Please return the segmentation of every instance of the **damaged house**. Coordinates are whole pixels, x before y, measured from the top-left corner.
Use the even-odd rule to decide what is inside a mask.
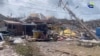
[[[5,26],[7,27],[7,31],[11,32],[15,35],[22,35],[22,30],[23,32],[22,27],[22,26],[21,22],[19,22],[11,20],[4,20]]]
[[[16,18],[6,17],[0,14],[0,32],[6,34],[10,33],[8,34],[12,35],[11,33],[15,34],[14,35],[18,35],[16,34],[20,35],[21,34],[21,30],[20,32],[21,28],[17,28],[19,27],[21,23],[17,21],[19,20],[16,20],[19,18]],[[19,31],[18,32],[18,30],[19,30]]]

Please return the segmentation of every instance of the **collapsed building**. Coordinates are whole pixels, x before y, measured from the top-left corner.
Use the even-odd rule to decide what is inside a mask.
[[[30,14],[29,17],[18,20],[12,19],[3,20],[0,22],[0,26],[1,30],[6,29],[4,30],[12,33],[12,35],[28,35],[32,36],[33,34],[33,30],[40,30],[44,31],[44,34],[47,30],[47,27],[51,27],[55,29],[53,30],[56,30],[58,32],[60,28],[61,30],[61,27],[64,27],[66,30],[66,27],[72,30],[78,29],[79,27],[78,22],[74,20],[60,19],[57,18],[52,16],[47,17],[41,14],[36,13],[34,14]],[[45,26],[46,25],[48,26]]]
[[[100,19],[96,19],[98,20],[94,20],[86,21],[85,23],[89,28],[96,29],[96,27],[100,27]]]

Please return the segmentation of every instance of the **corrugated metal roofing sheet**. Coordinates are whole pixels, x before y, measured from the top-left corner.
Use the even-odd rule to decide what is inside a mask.
[[[21,22],[14,21],[8,20],[4,20],[4,22],[12,24],[21,24]]]

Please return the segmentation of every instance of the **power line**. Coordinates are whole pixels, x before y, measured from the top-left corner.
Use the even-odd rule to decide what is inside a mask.
[[[71,15],[75,18],[73,19],[75,19],[80,23],[82,27],[84,27],[87,32],[89,33],[91,38],[96,38],[94,39],[99,40],[95,34],[91,32],[87,26],[81,21],[80,20],[67,6],[65,6],[65,8],[70,14]],[[64,2],[62,2],[63,6],[65,5]]]

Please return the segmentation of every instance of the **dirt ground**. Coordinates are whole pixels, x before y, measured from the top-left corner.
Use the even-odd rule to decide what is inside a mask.
[[[99,53],[100,47],[100,46],[97,46],[89,48],[81,46],[76,45],[76,42],[72,41],[74,42],[62,41],[59,41],[55,42],[31,42],[30,44],[34,46],[34,43],[36,47],[37,46],[40,50],[40,52],[46,56],[100,56],[100,51]],[[19,55],[15,53],[17,52],[13,52],[15,51],[11,48],[13,47],[7,46],[6,46],[6,48],[2,50],[0,50],[0,56],[19,56]]]
[[[100,56],[100,51],[99,53],[100,47],[98,46],[90,48],[85,47],[81,46],[78,46],[73,42],[59,41],[57,42],[33,42],[36,43],[38,47],[39,47],[41,52],[44,54],[46,55],[44,56]]]
[[[11,46],[6,45],[6,47],[2,50],[0,50],[0,56],[19,56],[13,49]]]

